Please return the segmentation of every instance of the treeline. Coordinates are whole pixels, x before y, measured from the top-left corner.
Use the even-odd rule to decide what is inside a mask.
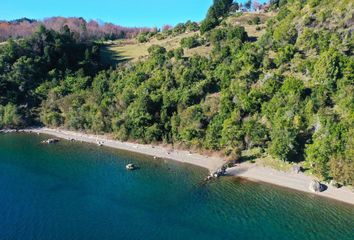
[[[96,40],[112,40],[126,38],[132,38],[141,32],[146,32],[152,30],[148,28],[130,28],[108,23],[101,24],[94,20],[87,21],[82,18],[78,18],[50,17],[52,18],[47,18],[42,21],[33,20],[25,18],[11,21],[0,21],[0,41],[5,41],[10,38],[16,39],[24,37],[28,37],[36,31],[40,25],[42,25],[49,29],[56,31],[60,31],[64,26],[68,26],[75,40],[82,42]]]
[[[68,27],[64,27],[60,33],[55,31],[46,29],[44,26],[40,26],[37,32],[30,37],[16,41],[10,39],[7,43],[0,47],[0,128],[18,126],[35,123],[41,101],[47,97],[47,89],[57,85],[64,77],[71,77],[76,78],[80,76],[85,76],[85,81],[80,84],[89,86],[89,76],[94,76],[101,67],[99,61],[99,47],[95,45],[81,44],[74,39],[73,34]]]
[[[345,0],[336,1],[294,0],[280,6],[278,14],[267,23],[266,33],[255,42],[248,41],[247,33],[243,27],[218,26],[204,33],[205,44],[211,45],[213,49],[209,57],[184,57],[182,48],[169,51],[159,46],[152,46],[149,50],[149,58],[145,61],[123,65],[114,70],[104,70],[96,74],[87,72],[94,68],[80,65],[65,65],[69,68],[84,69],[68,74],[45,78],[17,96],[15,92],[2,99],[0,104],[7,107],[6,116],[0,108],[0,119],[10,119],[14,104],[18,107],[25,104],[33,97],[41,100],[41,108],[31,108],[30,103],[25,109],[38,110],[39,121],[47,126],[101,133],[108,132],[123,140],[137,140],[145,143],[154,142],[164,142],[203,149],[223,151],[231,160],[238,160],[242,150],[258,147],[272,156],[287,161],[305,161],[304,167],[313,173],[326,179],[334,179],[345,185],[354,185],[354,87],[353,35],[348,26],[350,19],[346,14],[350,4]],[[10,52],[5,56],[2,49],[0,65],[1,73],[7,69]],[[1,75],[0,86],[9,78]],[[13,75],[20,76],[29,72],[24,71]],[[8,92],[10,84],[0,91]],[[7,49],[13,42],[2,48]],[[90,57],[87,63],[93,64]]]

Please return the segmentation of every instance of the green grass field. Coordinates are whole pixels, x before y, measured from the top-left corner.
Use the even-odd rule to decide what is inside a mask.
[[[144,58],[148,55],[148,48],[153,45],[159,45],[166,48],[168,50],[172,50],[177,48],[180,46],[180,42],[182,38],[189,37],[198,34],[194,32],[184,33],[174,37],[170,35],[167,39],[159,40],[154,37],[149,41],[145,43],[140,43],[133,39],[125,40],[121,40],[106,42],[104,46],[101,50],[101,54],[102,60],[105,64],[115,64],[124,61],[137,61]],[[210,53],[211,47],[204,46],[200,46],[192,49],[185,49],[185,56],[191,56],[195,54],[205,56]]]

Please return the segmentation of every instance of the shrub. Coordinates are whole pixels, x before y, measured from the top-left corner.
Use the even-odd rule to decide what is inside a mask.
[[[253,17],[253,18],[248,20],[248,24],[251,25],[259,25],[261,23],[261,19],[257,16]]]
[[[144,43],[149,41],[149,39],[146,33],[140,33],[137,37],[137,41],[140,43]]]
[[[180,59],[184,56],[184,52],[183,48],[178,48],[173,51],[174,55],[174,56],[176,59]]]
[[[200,41],[199,43],[198,38],[197,36],[193,36],[191,37],[187,37],[182,39],[180,43],[183,48],[187,48],[189,49],[194,48],[200,45]]]
[[[2,107],[0,104],[0,129],[3,128],[11,128],[19,126],[21,123],[21,118],[19,114],[18,115],[18,110],[16,106],[13,104],[10,103]]]

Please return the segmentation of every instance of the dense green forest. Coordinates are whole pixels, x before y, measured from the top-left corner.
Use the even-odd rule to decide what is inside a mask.
[[[182,45],[190,46],[189,41],[210,45],[214,48],[208,57],[195,56],[187,58],[183,56],[183,46],[171,52],[157,45],[150,47],[148,59],[135,63],[120,64],[114,69],[102,69],[99,62],[99,46],[75,43],[68,29],[58,32],[49,31],[42,28],[31,37],[17,41],[9,41],[0,48],[0,128],[41,124],[51,127],[60,127],[98,133],[113,133],[116,138],[123,140],[138,140],[145,143],[156,142],[170,143],[207,150],[222,151],[231,159],[239,159],[242,150],[258,147],[275,158],[290,162],[305,161],[303,165],[313,173],[326,179],[334,179],[345,185],[354,185],[354,69],[353,0],[291,0],[271,1],[271,8],[278,14],[267,22],[266,33],[258,40],[250,39],[243,27],[234,27],[225,23],[232,0],[215,0],[201,26],[201,39],[188,39]]]

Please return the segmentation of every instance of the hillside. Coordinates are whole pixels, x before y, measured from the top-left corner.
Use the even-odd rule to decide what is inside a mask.
[[[262,13],[252,12],[246,12],[241,15],[236,13],[225,19],[225,22],[233,26],[243,26],[248,34],[249,37],[256,40],[257,39],[265,33],[266,25],[267,20],[276,15],[276,13],[274,12],[266,12]]]
[[[354,185],[354,88],[354,70],[353,1],[347,0],[307,0],[271,1],[275,13],[259,15],[259,19],[248,13],[230,16],[231,0],[217,0],[210,8],[205,19],[200,25],[190,22],[162,31],[140,33],[135,40],[128,42],[115,42],[106,48],[116,54],[117,60],[134,60],[107,70],[100,64],[98,45],[83,44],[75,41],[69,30],[63,34],[43,29],[28,39],[17,42],[11,41],[0,48],[0,91],[7,93],[0,95],[0,127],[23,126],[30,123],[96,133],[111,133],[118,139],[145,143],[158,142],[191,149],[220,152],[232,162],[243,161],[260,158],[273,164],[290,165],[297,162],[309,173],[328,181],[332,179],[344,185]],[[53,44],[53,38],[57,40],[59,44]]]
[[[167,51],[174,50],[180,47],[180,43],[183,38],[194,37],[196,34],[200,40],[200,31],[186,31],[186,32],[170,35],[163,39],[159,39],[155,36],[149,39],[147,42],[141,43],[136,39],[132,39],[111,41],[104,42],[104,46],[101,52],[102,59],[105,64],[115,64],[123,61],[124,62],[128,60],[136,61],[148,56],[148,48],[154,45],[158,45],[164,47]],[[220,28],[227,28],[227,26],[243,26],[251,39],[256,39],[265,33],[265,22],[275,14],[273,12],[265,13],[247,12],[245,13],[233,14],[223,21],[227,24],[224,26],[220,26]],[[209,43],[205,43],[193,48],[185,48],[184,53],[184,57],[190,57],[194,55],[206,56],[210,54],[212,49]],[[258,24],[252,22],[257,18],[261,19]]]
[[[101,51],[102,55],[102,60],[106,63],[110,63],[114,64],[122,61],[131,60],[134,62],[142,59],[148,56],[148,48],[154,45],[158,45],[163,47],[169,50],[173,50],[180,47],[180,41],[184,38],[193,36],[198,33],[192,32],[188,33],[183,33],[176,36],[170,36],[167,38],[162,40],[158,40],[155,36],[146,43],[139,43],[136,39],[124,40],[120,40],[105,42],[105,45]],[[191,56],[194,54],[198,54],[202,56],[206,56],[210,52],[211,48],[206,46],[200,46],[190,49],[186,49],[185,56]]]

